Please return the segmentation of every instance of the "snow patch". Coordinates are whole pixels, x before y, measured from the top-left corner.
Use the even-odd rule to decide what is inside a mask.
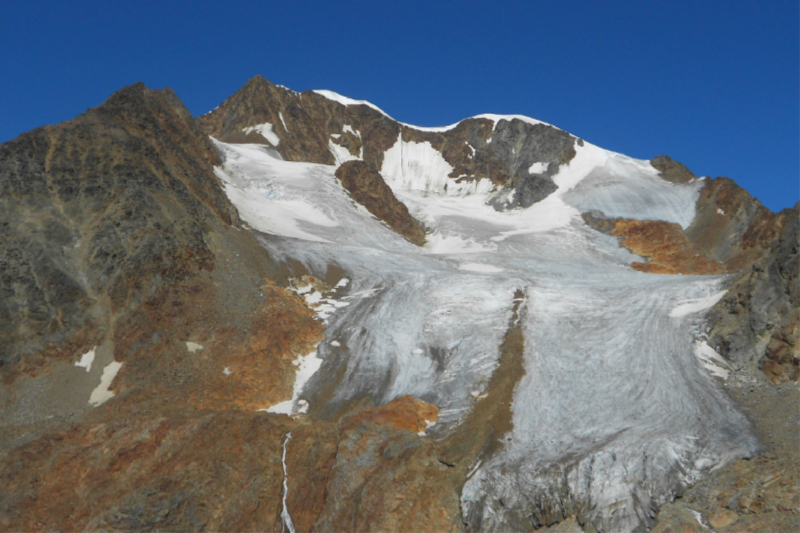
[[[345,147],[328,140],[328,146],[329,150],[334,157],[337,167],[348,161],[357,160],[362,160],[363,150],[362,146],[359,157],[352,155],[349,150]]]
[[[529,174],[542,174],[548,169],[549,163],[541,162],[537,162],[530,166],[528,170]]]
[[[545,122],[522,115],[518,115],[514,114],[510,115],[486,114],[479,114],[471,118],[476,119],[485,119],[492,120],[495,124],[495,129],[498,122],[502,120],[509,121],[516,119],[532,125],[538,125],[540,124],[553,127],[552,125]]]
[[[223,374],[227,376],[231,375],[233,372],[228,368],[230,367],[224,367]]]
[[[290,515],[286,501],[288,492],[288,473],[286,463],[286,452],[288,443],[292,436],[291,432],[288,432],[283,444],[282,459],[282,465],[284,477],[283,482],[282,509],[281,516],[284,526],[288,529],[289,533],[295,533],[295,530],[292,519]]]
[[[333,101],[340,103],[346,106],[353,105],[365,105],[379,112],[389,118],[391,118],[389,115],[372,103],[364,100],[356,100],[339,94],[329,90],[313,90],[313,92]]]
[[[721,215],[725,215],[725,212],[720,208],[718,208],[717,211],[717,213]]]
[[[100,383],[92,392],[89,399],[89,403],[96,407],[104,403],[115,395],[114,392],[108,389],[116,376],[122,365],[120,362],[112,361],[103,370]]]
[[[75,362],[74,366],[81,367],[86,369],[87,373],[90,372],[92,363],[93,363],[95,356],[95,351],[97,346],[86,353],[82,355],[81,359],[79,361]]]
[[[728,379],[730,372],[730,367],[727,361],[718,354],[712,347],[708,345],[706,341],[696,341],[693,348],[695,354],[702,364],[711,374],[724,380]]]
[[[258,125],[244,128],[242,131],[246,134],[254,131],[260,134],[268,141],[274,146],[278,146],[280,142],[280,138],[278,136],[273,130],[273,126],[270,122]]]
[[[333,297],[340,287],[339,283],[333,290],[324,294],[316,290],[310,285],[290,289],[304,298],[308,306],[312,308],[316,313],[316,318],[326,323],[331,316],[339,309],[350,305],[350,302],[344,301],[346,298],[338,299]],[[347,285],[345,283],[342,287]]]
[[[426,431],[438,423],[435,421],[425,420],[426,427],[420,432],[418,432],[418,436],[426,436]]]
[[[728,290],[724,290],[705,298],[689,300],[675,307],[670,311],[669,316],[674,318],[681,317],[691,314],[703,311],[712,307],[722,299]]]
[[[284,130],[288,132],[288,129],[285,122],[281,112],[279,112],[279,117],[283,126]]]
[[[271,413],[284,414],[288,415],[295,414],[294,405],[307,382],[320,367],[323,361],[317,356],[317,352],[314,351],[305,356],[299,356],[297,360],[293,361],[292,364],[297,367],[296,376],[291,399],[261,410]]]
[[[197,343],[189,341],[185,342],[187,349],[190,353],[194,353],[200,350],[204,349],[205,348],[201,345]]]

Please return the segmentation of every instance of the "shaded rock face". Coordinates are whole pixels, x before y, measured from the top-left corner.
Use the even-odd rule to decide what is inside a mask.
[[[336,176],[341,182],[344,188],[350,192],[354,200],[365,207],[371,213],[388,224],[393,230],[402,235],[415,244],[420,245],[425,244],[425,235],[421,224],[410,215],[405,205],[400,202],[378,172],[362,161],[350,161],[341,165],[336,171]]]
[[[136,84],[115,94],[102,106],[65,124],[37,129],[0,146],[0,227],[5,245],[0,250],[0,364],[19,361],[22,355],[44,349],[49,340],[65,341],[65,331],[75,332],[91,321],[88,307],[102,299],[109,310],[121,310],[129,306],[129,299],[148,299],[164,283],[174,283],[186,277],[189,264],[201,269],[212,269],[213,255],[203,237],[204,228],[213,223],[230,224],[237,216],[218,187],[209,166],[218,162],[215,151],[174,94],[168,90],[157,92]]]
[[[374,169],[381,169],[384,153],[398,142],[430,144],[454,168],[448,177],[458,181],[488,179],[506,192],[495,204],[496,209],[527,207],[545,198],[556,189],[551,177],[557,173],[559,165],[568,163],[575,155],[574,143],[581,141],[561,130],[542,123],[533,124],[516,118],[492,120],[487,118],[464,119],[454,127],[443,131],[422,130],[399,123],[374,108],[364,104],[345,105],[312,91],[297,93],[269,82],[257,75],[216,109],[198,118],[198,123],[206,133],[225,142],[253,142],[275,146],[286,160],[310,162],[330,165],[342,163],[351,158],[364,160]],[[269,124],[276,137],[271,141],[252,131],[244,131],[265,123]],[[541,170],[530,172],[535,163],[541,163]]]
[[[679,162],[673,160],[668,156],[664,155],[660,155],[650,160],[651,165],[655,168],[660,171],[660,176],[667,181],[675,183],[686,183],[697,177],[686,166]]]
[[[798,342],[800,323],[800,284],[798,252],[798,241],[800,221],[800,209],[797,205],[778,214],[776,226],[781,229],[780,234],[771,242],[768,251],[748,269],[736,276],[727,294],[714,308],[709,316],[711,326],[709,336],[712,344],[718,347],[722,355],[738,364],[757,362],[769,379],[776,383],[798,379],[800,375],[800,346]]]

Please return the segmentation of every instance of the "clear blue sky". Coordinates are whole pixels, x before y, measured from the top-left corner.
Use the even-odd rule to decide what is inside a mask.
[[[169,0],[44,2],[8,0],[0,8],[0,143],[36,126],[63,121],[97,105],[120,87],[140,80],[152,88],[172,87],[195,116],[212,109],[256,73],[295,90],[329,89],[354,98],[370,100],[400,121],[425,126],[449,124],[479,113],[518,113],[544,120],[600,146],[638,158],[650,158],[663,152],[688,165],[697,175],[730,176],[774,211],[795,204],[800,196],[800,64],[798,0],[744,1],[607,1],[409,2],[277,1],[177,2]]]

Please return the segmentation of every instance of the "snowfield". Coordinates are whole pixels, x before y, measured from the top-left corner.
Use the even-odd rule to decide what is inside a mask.
[[[523,517],[534,499],[549,495],[583,504],[610,531],[630,531],[649,523],[654,507],[674,498],[684,485],[695,482],[713,466],[756,452],[758,445],[749,423],[717,383],[727,375],[702,339],[703,311],[723,295],[722,277],[651,275],[631,270],[629,264],[642,259],[619,247],[617,240],[587,228],[579,214],[596,209],[610,216],[670,221],[688,227],[703,180],[682,184],[666,183],[649,163],[609,152],[587,143],[576,147],[577,156],[553,177],[559,190],[530,208],[499,212],[486,203],[497,193],[488,181],[458,183],[447,177],[452,167],[429,144],[398,141],[385,155],[381,173],[398,198],[429,228],[428,243],[420,248],[402,238],[355,203],[334,178],[335,166],[286,162],[265,146],[215,143],[225,162],[215,170],[244,222],[262,234],[259,239],[276,259],[295,259],[322,278],[330,264],[341,266],[350,282],[337,293],[338,304],[325,309],[326,340],[298,366],[304,385],[274,411],[296,414],[323,400],[330,411],[354,397],[366,395],[383,404],[407,393],[439,406],[440,422],[426,431],[429,438],[440,438],[464,420],[497,369],[500,345],[509,325],[515,291],[524,291],[524,374],[517,383],[512,408],[513,429],[501,451],[476,464],[461,494],[465,520],[476,528],[498,530]],[[334,397],[318,398],[318,391],[333,382]]]

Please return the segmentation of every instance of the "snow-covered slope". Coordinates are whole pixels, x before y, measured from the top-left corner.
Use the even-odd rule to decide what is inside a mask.
[[[651,524],[656,509],[716,465],[756,452],[757,444],[746,419],[722,392],[709,347],[695,348],[704,341],[701,303],[720,297],[722,277],[648,275],[628,268],[638,257],[621,248],[616,239],[588,228],[579,214],[594,210],[609,216],[674,222],[684,228],[691,224],[702,179],[680,184],[665,182],[647,161],[635,160],[583,142],[574,144],[576,155],[553,175],[556,191],[527,209],[496,210],[490,202],[505,191],[487,179],[467,181],[448,177],[453,168],[430,143],[399,139],[383,153],[381,173],[393,192],[429,230],[428,242],[422,249],[411,244],[355,203],[334,179],[335,166],[284,161],[276,151],[264,146],[215,143],[225,162],[215,170],[245,223],[264,234],[260,242],[278,259],[298,261],[322,277],[331,264],[342,268],[350,282],[338,298],[348,301],[327,317],[326,339],[316,350],[323,363],[297,397],[294,413],[312,406],[318,413],[333,412],[349,400],[366,396],[381,405],[406,394],[434,403],[440,410],[439,423],[428,431],[429,438],[442,438],[457,427],[480,401],[499,363],[501,343],[510,323],[517,290],[525,294],[520,317],[525,341],[523,367],[510,406],[513,426],[497,452],[476,459],[461,496],[464,519],[476,529],[502,530],[519,521],[557,511],[579,515],[605,531],[631,531]]]

